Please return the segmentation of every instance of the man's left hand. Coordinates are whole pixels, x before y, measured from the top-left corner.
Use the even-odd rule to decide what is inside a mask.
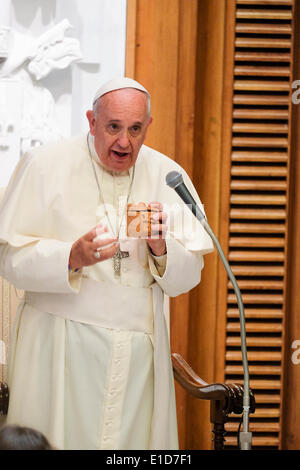
[[[155,256],[161,256],[167,253],[165,238],[166,234],[168,228],[166,223],[167,219],[167,214],[163,212],[163,207],[161,203],[157,202],[152,202],[148,205],[151,207],[151,233],[150,237],[146,240],[148,245]]]

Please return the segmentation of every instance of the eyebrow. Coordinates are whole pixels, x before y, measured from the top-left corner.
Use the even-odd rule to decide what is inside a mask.
[[[112,119],[108,121],[108,124],[113,123],[118,123],[122,122],[121,120],[117,119]],[[142,126],[143,124],[144,123],[140,121],[136,121],[135,123],[130,126],[131,127],[137,125],[138,125]]]

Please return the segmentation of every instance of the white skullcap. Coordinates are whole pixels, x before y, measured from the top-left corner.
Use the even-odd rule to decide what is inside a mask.
[[[115,78],[103,84],[97,91],[95,95],[93,100],[93,104],[102,96],[107,93],[116,90],[126,88],[133,88],[141,91],[145,93],[150,97],[150,95],[148,91],[138,82],[130,78],[126,77],[122,77],[118,78]]]

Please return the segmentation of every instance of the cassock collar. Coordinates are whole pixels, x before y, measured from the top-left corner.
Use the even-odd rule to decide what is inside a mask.
[[[106,168],[105,168],[100,159],[96,151],[94,143],[94,135],[93,137],[89,131],[88,136],[88,141],[91,154],[92,157],[96,164],[102,168],[102,170],[108,173],[112,176],[127,176],[129,175],[131,179],[132,175],[133,167],[130,168],[130,169],[123,172],[117,173]]]

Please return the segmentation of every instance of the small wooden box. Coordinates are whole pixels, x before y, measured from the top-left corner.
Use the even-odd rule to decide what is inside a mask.
[[[141,202],[137,204],[131,203],[127,205],[127,236],[131,238],[149,238],[151,234],[151,215],[156,212],[159,212],[159,209],[148,206],[145,203]]]

